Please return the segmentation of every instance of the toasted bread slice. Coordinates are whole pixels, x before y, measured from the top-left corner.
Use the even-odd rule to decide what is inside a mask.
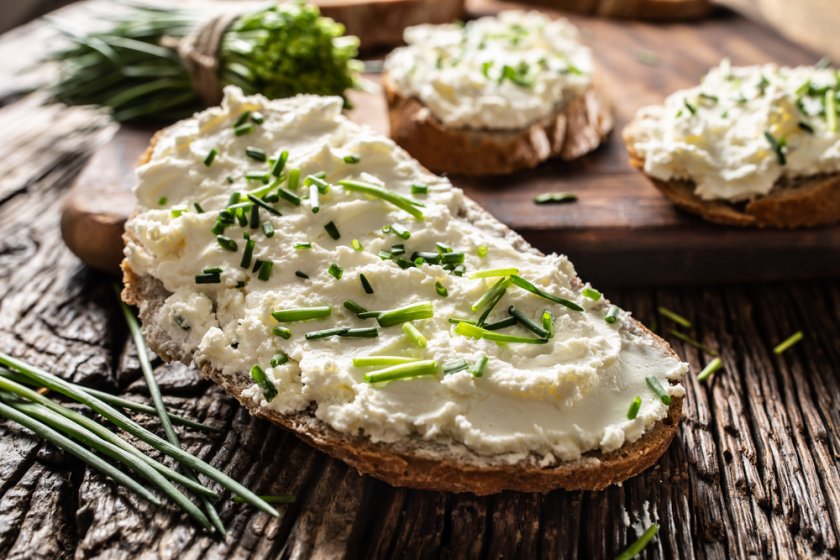
[[[532,168],[553,157],[569,160],[577,158],[597,148],[608,135],[614,124],[610,104],[598,86],[591,87],[557,108],[551,116],[520,130],[483,130],[451,127],[438,120],[419,99],[403,96],[389,80],[386,73],[382,79],[388,106],[391,138],[429,169],[435,172],[474,176],[507,174],[520,170]]]

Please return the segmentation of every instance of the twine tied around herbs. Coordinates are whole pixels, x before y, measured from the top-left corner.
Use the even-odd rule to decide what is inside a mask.
[[[188,72],[193,89],[208,106],[218,105],[222,99],[222,87],[219,77],[219,53],[222,40],[224,35],[233,22],[238,18],[240,14],[229,13],[216,16],[207,22],[196,32],[180,39],[175,39],[170,43],[176,50]]]

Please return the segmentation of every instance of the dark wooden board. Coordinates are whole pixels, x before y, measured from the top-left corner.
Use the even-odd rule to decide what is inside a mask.
[[[245,559],[252,558],[612,558],[636,536],[623,524],[623,510],[635,519],[646,503],[663,528],[642,558],[837,558],[840,554],[840,286],[836,280],[721,287],[603,288],[614,301],[663,333],[696,372],[709,360],[671,336],[655,309],[661,304],[685,314],[694,323],[693,336],[719,350],[725,367],[707,385],[688,378],[683,425],[668,452],[654,468],[625,484],[599,493],[558,491],[540,495],[508,493],[484,498],[390,488],[318,453],[277,427],[250,417],[229,397],[185,366],[154,363],[169,408],[222,428],[216,436],[179,429],[187,448],[261,493],[295,493],[298,499],[275,520],[224,499],[220,510],[230,533],[221,541],[203,534],[170,507],[156,509],[11,424],[0,422],[0,557],[12,559],[113,558]],[[0,350],[13,353],[66,378],[145,401],[148,395],[110,289],[111,280],[86,268],[62,245],[58,230],[61,200],[89,157],[109,136],[107,123],[88,110],[44,106],[41,94],[0,103],[0,323]],[[803,330],[804,340],[782,356],[773,355],[772,346],[795,330]],[[10,91],[14,79],[0,70],[0,91]],[[0,37],[0,52],[11,52],[6,37]]]

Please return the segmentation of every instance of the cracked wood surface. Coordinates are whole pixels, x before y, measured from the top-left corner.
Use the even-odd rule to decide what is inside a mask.
[[[694,322],[693,337],[720,351],[724,366],[706,385],[686,379],[687,397],[680,433],[658,465],[636,478],[600,493],[557,491],[542,495],[507,493],[489,497],[422,492],[389,487],[315,451],[281,429],[250,417],[229,397],[185,365],[154,363],[169,409],[222,428],[215,436],[177,427],[186,448],[263,494],[295,493],[298,502],[281,508],[278,520],[223,498],[219,511],[230,533],[220,541],[197,531],[190,521],[172,507],[154,507],[12,424],[0,422],[0,558],[181,558],[186,559],[346,557],[355,558],[442,557],[612,557],[636,537],[624,522],[625,511],[633,523],[647,511],[663,528],[643,556],[651,558],[839,557],[840,546],[840,285],[836,282],[797,283],[696,288],[605,289],[613,300],[665,335],[696,373],[709,359],[668,334],[671,325],[655,315],[658,304],[675,309]],[[35,94],[8,101],[0,113],[0,348],[72,380],[146,401],[145,386],[107,278],[83,268],[61,244],[58,226],[61,198],[93,149],[113,132],[105,119],[87,110],[45,106],[43,96]],[[803,341],[780,357],[771,348],[797,329],[805,333]]]

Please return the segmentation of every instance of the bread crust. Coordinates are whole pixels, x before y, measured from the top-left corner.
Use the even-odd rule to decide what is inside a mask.
[[[509,490],[528,492],[544,492],[559,488],[570,490],[600,490],[639,474],[655,463],[667,449],[677,432],[684,398],[673,398],[666,417],[649,429],[637,440],[609,453],[589,452],[579,459],[545,467],[538,465],[535,457],[511,465],[499,458],[475,454],[462,447],[459,453],[440,443],[424,440],[418,437],[395,443],[377,443],[363,436],[338,432],[315,417],[313,408],[291,414],[283,414],[259,406],[243,394],[252,384],[246,371],[229,376],[207,363],[196,363],[202,374],[222,387],[239,401],[251,414],[270,421],[293,432],[306,443],[348,464],[361,473],[370,475],[392,485],[427,490],[473,493],[482,496]],[[158,325],[156,317],[169,294],[157,278],[136,274],[125,259],[121,266],[124,276],[123,301],[139,308],[144,336],[151,349],[166,361],[194,362],[193,358]],[[494,219],[493,226],[487,233],[507,239],[520,251],[541,254],[516,233]],[[628,330],[649,338],[676,358],[676,354],[665,341],[634,319],[629,318]],[[489,214],[468,198],[458,216],[469,221],[486,220]],[[142,160],[149,161],[157,134]],[[126,231],[125,242],[137,242]],[[572,282],[580,287],[581,281],[576,277]]]
[[[634,150],[631,140],[634,136],[635,120],[624,129],[623,135],[631,165],[645,175],[652,184],[678,207],[712,222],[728,225],[748,227],[791,229],[822,226],[840,222],[840,174],[820,175],[792,181],[779,181],[769,193],[741,204],[718,200],[706,201],[694,195],[695,183],[687,180],[662,181],[645,173],[644,169],[645,159]]]
[[[613,126],[611,106],[600,86],[593,86],[572,98],[548,117],[520,130],[486,130],[450,127],[440,121],[420,100],[400,94],[385,72],[382,79],[388,107],[391,138],[433,172],[475,176],[508,174],[519,170],[532,168],[553,157],[569,160],[577,158],[597,148],[606,138]]]

